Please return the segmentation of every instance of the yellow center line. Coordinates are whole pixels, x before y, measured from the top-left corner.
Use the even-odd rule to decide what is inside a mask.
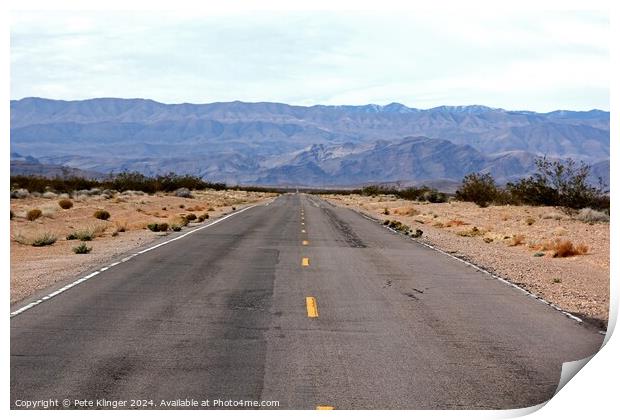
[[[309,260],[309,258],[305,257],[303,258],[302,259],[302,266],[308,266],[310,265]]]
[[[303,240],[302,243],[302,245],[308,245],[309,242],[307,240]]]
[[[332,406],[322,405],[318,405],[317,407],[316,405],[316,410],[334,410],[334,407]]]
[[[302,229],[301,233],[306,233],[306,230],[304,229]]]
[[[301,222],[301,225],[305,225],[305,223],[303,222]]]
[[[318,317],[318,309],[316,299],[313,297],[306,297],[306,299],[307,313],[308,317],[313,318]]]

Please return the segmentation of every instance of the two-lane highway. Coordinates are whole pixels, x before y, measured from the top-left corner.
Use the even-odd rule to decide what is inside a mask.
[[[268,205],[261,204],[185,237],[132,258],[11,318],[11,401],[54,399],[154,400],[157,409],[161,400],[189,399],[279,401],[279,408],[309,409],[333,407],[337,409],[388,408],[430,409],[435,408],[519,408],[549,400],[558,385],[562,363],[586,357],[598,351],[604,336],[486,274],[392,232],[350,210],[335,207],[317,198],[302,194],[285,194]]]

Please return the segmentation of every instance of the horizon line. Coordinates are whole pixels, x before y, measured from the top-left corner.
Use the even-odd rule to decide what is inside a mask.
[[[123,98],[110,96],[102,97],[95,97],[83,99],[63,99],[49,98],[37,96],[26,96],[19,99],[10,99],[11,103],[29,99],[36,99],[61,102],[82,102],[98,100],[150,101],[163,105],[194,105],[201,106],[205,105],[224,104],[238,103],[247,104],[273,104],[304,108],[321,107],[354,107],[377,106],[383,108],[392,105],[399,105],[411,110],[426,111],[444,107],[453,108],[483,107],[493,111],[516,112],[531,112],[539,114],[546,114],[556,112],[592,112],[596,111],[610,113],[607,109],[593,108],[586,110],[582,110],[564,108],[560,108],[549,111],[533,111],[526,109],[509,109],[501,107],[494,107],[480,104],[456,105],[440,105],[428,108],[421,108],[413,107],[397,101],[393,101],[384,105],[373,103],[368,103],[357,105],[346,104],[332,105],[318,103],[311,105],[301,105],[275,101],[251,101],[235,100],[223,101],[203,102],[199,103],[195,102],[164,102],[148,98],[132,97]]]

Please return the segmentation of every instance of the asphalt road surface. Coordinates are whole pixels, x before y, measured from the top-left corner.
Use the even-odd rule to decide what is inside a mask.
[[[552,396],[559,381],[562,363],[588,357],[599,349],[604,337],[595,329],[582,325],[522,292],[456,260],[392,232],[347,208],[337,208],[315,197],[302,194],[286,194],[267,205],[260,204],[199,231],[135,257],[11,318],[11,403],[13,408],[23,407],[24,401],[46,400],[83,400],[125,401],[138,400],[146,408],[161,408],[161,401],[278,401],[278,408],[313,409],[321,406],[339,409],[468,409],[521,408],[544,402]]]

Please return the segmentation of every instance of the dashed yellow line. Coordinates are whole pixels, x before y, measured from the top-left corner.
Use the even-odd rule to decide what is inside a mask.
[[[334,410],[334,407],[332,406],[322,405],[318,405],[317,407],[316,405],[316,410]]]
[[[301,233],[306,233],[306,231],[307,230],[303,229],[302,228]]]
[[[301,222],[302,227],[304,225],[306,224],[303,222]]]
[[[308,245],[309,241],[305,240],[303,240],[302,243],[302,245]]]
[[[316,299],[313,297],[306,297],[307,314],[309,318],[314,318],[319,316],[318,313],[318,309]]]
[[[303,257],[302,260],[302,266],[308,266],[310,265],[309,258],[305,257]]]

